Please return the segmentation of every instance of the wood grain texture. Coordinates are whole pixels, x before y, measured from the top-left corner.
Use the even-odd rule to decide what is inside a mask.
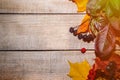
[[[78,51],[60,51],[42,52],[6,52],[2,51],[4,52],[0,52],[0,80],[70,80],[70,79],[67,75],[67,74],[69,71],[69,67],[68,60],[72,62],[80,62],[86,59],[87,60],[88,60],[91,65],[92,65],[94,61],[92,60],[96,57],[95,56],[93,51],[87,51],[86,54],[83,54]]]
[[[65,0],[0,0],[0,13],[75,13],[77,12],[77,8],[74,3],[71,2],[73,1]]]
[[[79,38],[73,36],[69,31],[69,29],[72,25],[73,26],[79,25],[84,15],[0,15],[0,50],[44,50],[51,49],[49,50],[56,49],[79,49],[83,47],[85,47],[88,49],[94,49],[94,44],[92,43],[89,44],[82,41],[77,39]]]

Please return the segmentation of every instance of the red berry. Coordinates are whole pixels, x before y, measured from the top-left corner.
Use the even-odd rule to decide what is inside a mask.
[[[83,53],[87,52],[86,51],[86,48],[82,48],[81,51]]]

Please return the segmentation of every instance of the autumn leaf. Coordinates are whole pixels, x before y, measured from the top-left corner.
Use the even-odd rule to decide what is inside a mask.
[[[69,62],[70,67],[70,71],[68,75],[70,77],[74,80],[86,80],[87,78],[88,73],[89,74],[90,67],[89,63],[85,60],[85,61],[78,63],[79,62],[73,63]]]
[[[98,33],[98,29],[95,27],[96,20],[94,19],[92,19],[89,26],[90,28],[90,30],[96,37]]]
[[[100,58],[96,57],[95,62],[95,70],[102,69],[100,70],[105,70],[108,63],[108,61],[102,61]]]
[[[116,45],[117,43],[120,47],[120,37],[116,37]]]
[[[76,4],[78,8],[78,12],[82,12],[86,11],[86,7],[88,0],[72,0],[75,4],[76,2]]]
[[[103,0],[105,1],[101,0],[89,0],[87,4],[87,8],[86,12],[90,15],[92,16],[96,16],[99,15],[101,10],[103,10],[106,4],[106,2],[109,0]]]
[[[95,44],[95,48],[96,56],[102,58],[102,59],[109,58],[111,54],[115,47],[115,36],[111,27],[110,24],[107,24],[107,25],[100,29],[100,30],[96,38]]]
[[[114,30],[119,31],[120,31],[120,16],[118,17],[112,16],[114,17],[109,18],[109,20],[111,24],[114,29]]]
[[[77,30],[77,34],[87,32],[89,29],[90,17],[90,16],[86,14],[83,20],[82,19],[82,24],[79,26]]]
[[[111,16],[120,16],[119,11],[120,13],[120,0],[107,0],[106,7],[105,5],[105,10],[104,10],[106,14],[106,15],[109,19]]]
[[[90,20],[90,16],[86,14],[83,19],[82,22],[82,23],[88,20]]]

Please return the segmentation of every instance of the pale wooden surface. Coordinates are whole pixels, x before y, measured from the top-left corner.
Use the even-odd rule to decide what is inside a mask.
[[[77,12],[77,8],[76,7],[72,1],[66,0],[0,0],[0,12],[3,13],[75,13]]]
[[[80,62],[86,60],[84,59],[88,60],[91,65],[92,65],[94,61],[92,60],[96,57],[95,56],[93,51],[87,51],[87,53],[85,54],[83,54],[78,51],[58,51],[52,52],[54,51],[48,52],[50,51],[44,52],[36,52],[32,51],[34,52],[0,52],[0,72],[1,70],[0,76],[0,80],[52,80],[70,80],[70,79],[67,75],[69,71],[69,67],[68,60],[70,60],[72,62]]]
[[[79,49],[83,47],[85,47],[88,49],[94,49],[94,45],[93,43],[87,44],[89,43],[85,43],[81,40],[78,40],[78,38],[74,36],[69,32],[69,28],[72,26],[74,26],[79,25],[84,15],[0,15],[0,50],[39,50],[56,49]]]
[[[75,38],[70,32],[69,34],[69,27],[79,25],[84,15],[82,14],[75,14],[77,13],[77,9],[75,5],[71,1],[67,0],[0,0],[0,13],[7,13],[5,14],[0,14],[0,50],[18,50],[16,51],[0,51],[0,80],[72,80],[66,75],[69,71],[69,65],[67,61],[76,62],[80,62],[86,59],[88,60],[91,65],[93,64],[95,56],[93,51],[87,51],[85,55],[79,52],[81,51],[65,51],[63,50],[75,49],[79,49],[83,47],[87,48],[88,49],[94,49],[94,45],[92,42],[91,44],[83,43],[83,41],[78,40],[76,36]],[[34,51],[31,50],[40,50],[39,51]],[[60,51],[53,51],[55,50],[62,50]],[[54,50],[52,51],[46,51],[48,50]],[[26,13],[27,14],[22,14],[22,13]],[[43,50],[45,51],[40,51],[41,50]],[[26,51],[30,50],[32,51]]]

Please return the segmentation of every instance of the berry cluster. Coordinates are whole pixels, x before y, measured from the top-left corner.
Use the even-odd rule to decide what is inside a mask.
[[[91,34],[84,34],[80,33],[82,34],[78,34],[78,39],[81,39],[79,40],[83,39],[84,42],[88,42],[89,43],[94,40],[95,37]]]
[[[73,33],[74,36],[77,36],[77,29],[74,27],[70,27],[69,31],[72,33]]]
[[[96,73],[95,79],[100,79],[104,80],[105,79],[106,80],[106,76],[104,72],[100,69],[98,69],[97,68]]]
[[[106,65],[105,70],[101,69],[100,68],[98,69],[95,68],[95,64],[93,65],[92,69],[89,71],[89,75],[87,76],[88,79],[87,80],[120,80],[120,76],[118,75],[117,77],[116,74],[118,74],[118,72],[116,73],[117,64],[114,61],[111,61]],[[96,69],[96,70],[95,69]]]
[[[87,32],[89,33],[80,33],[78,34],[76,28],[77,27],[71,27],[69,31],[72,33],[73,33],[74,36],[77,36],[78,35],[78,39],[81,40],[85,41],[83,42],[88,42],[89,43],[95,39],[95,36],[91,33]]]
[[[103,78],[106,80],[120,80],[120,78],[117,78],[116,75],[116,71],[117,65],[114,61],[110,61],[106,67],[106,71],[101,70],[101,69],[96,70],[96,78],[94,79]]]

